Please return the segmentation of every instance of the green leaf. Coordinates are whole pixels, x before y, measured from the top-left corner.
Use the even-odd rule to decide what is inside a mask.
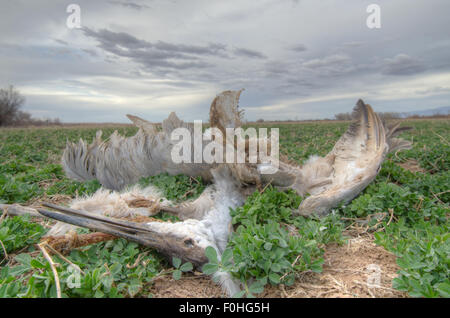
[[[214,264],[218,264],[218,259],[216,250],[212,246],[208,246],[205,250],[205,254],[208,259],[210,263]]]
[[[270,251],[272,248],[273,244],[272,244],[268,242],[264,244],[264,249],[268,251]]]
[[[140,290],[142,285],[138,279],[136,278],[132,278],[128,286],[128,292],[131,297],[134,297]]]
[[[176,257],[173,257],[172,260],[173,266],[178,269],[180,267],[181,263],[181,259]]]
[[[437,287],[437,290],[441,296],[446,298],[450,298],[450,284],[445,282],[444,283],[440,283]]]
[[[25,253],[23,253],[15,256],[15,260],[19,263],[23,265],[27,265],[27,266],[31,267],[31,261],[32,259],[30,255]]]
[[[211,275],[218,271],[219,267],[218,264],[216,264],[206,263],[202,268],[203,273],[207,275]]]
[[[321,273],[323,270],[322,266],[324,262],[324,259],[322,258],[318,258],[320,259],[316,259],[311,265],[311,269],[312,271],[317,273]]]
[[[181,278],[182,274],[183,273],[179,270],[175,270],[173,273],[173,275],[172,275],[174,280],[179,280]]]
[[[105,296],[104,292],[103,292],[100,290],[96,290],[94,296],[94,298],[104,298]]]
[[[30,262],[30,265],[34,268],[38,268],[42,269],[46,267],[45,265],[36,259],[32,259]]]
[[[279,284],[280,282],[280,280],[281,276],[275,273],[270,273],[269,275],[269,279],[271,282],[275,284]]]
[[[104,287],[108,290],[111,288],[114,281],[113,277],[111,275],[108,275],[104,276],[101,280],[101,281]]]
[[[264,284],[260,283],[262,282],[256,281],[258,282],[254,282],[249,288],[249,290],[251,293],[258,294],[262,293],[264,290]]]
[[[283,239],[279,239],[279,246],[283,248],[284,248],[288,247],[287,242]]]
[[[183,272],[187,272],[192,270],[193,268],[193,267],[192,263],[188,262],[186,263],[184,263],[180,268],[181,271]]]
[[[246,291],[244,290],[241,291],[237,293],[232,296],[234,298],[241,298],[245,295]]]
[[[272,263],[271,270],[274,272],[279,272],[281,271],[281,267],[280,264],[276,263],[274,263],[273,265]]]
[[[230,264],[233,256],[233,252],[232,249],[227,248],[223,253],[221,259],[221,263],[226,266]]]

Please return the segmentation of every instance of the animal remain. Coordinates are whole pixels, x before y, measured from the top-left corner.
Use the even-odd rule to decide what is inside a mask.
[[[271,174],[263,174],[266,164],[260,163],[184,163],[176,164],[171,159],[171,150],[174,144],[170,137],[172,130],[183,127],[193,131],[193,125],[182,121],[172,112],[162,123],[162,130],[158,131],[156,125],[135,116],[126,115],[139,129],[135,136],[126,138],[115,132],[104,142],[99,131],[91,144],[81,140],[77,143],[68,143],[62,158],[62,163],[68,177],[81,181],[96,179],[104,186],[90,197],[77,198],[70,205],[70,209],[61,209],[57,212],[44,210],[38,210],[44,215],[61,221],[48,232],[50,236],[62,235],[70,231],[75,225],[125,238],[155,248],[165,254],[178,257],[199,266],[206,262],[205,249],[209,246],[214,247],[220,256],[226,247],[229,236],[232,230],[229,209],[241,206],[247,197],[257,188],[270,183],[279,189],[294,189],[300,196],[309,195],[293,213],[297,215],[308,216],[312,214],[324,216],[341,203],[351,201],[375,178],[387,153],[411,147],[411,142],[394,137],[404,129],[397,124],[388,128],[369,105],[359,100],[353,112],[354,121],[326,157],[313,156],[302,166],[280,159],[278,172]],[[159,174],[164,172],[174,175],[182,174],[194,177],[200,176],[211,183],[196,200],[176,205],[162,197],[161,193],[151,185],[145,188],[128,186],[137,182],[140,178]],[[210,110],[210,124],[225,133],[226,128],[238,128],[241,124],[241,111],[237,108],[241,91],[224,91],[213,100]],[[159,203],[158,207],[177,215],[182,221],[173,223],[156,221],[143,224],[117,219],[139,215],[150,216],[154,213],[151,209],[130,204],[138,199]],[[215,274],[228,294],[232,295],[239,291],[239,286],[228,273],[219,272]]]

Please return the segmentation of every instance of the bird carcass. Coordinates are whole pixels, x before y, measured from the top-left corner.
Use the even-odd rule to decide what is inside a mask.
[[[388,128],[370,106],[359,100],[353,112],[354,121],[343,136],[338,140],[331,152],[324,157],[313,156],[302,166],[281,159],[272,151],[276,145],[269,141],[265,154],[270,160],[264,162],[259,159],[251,161],[248,151],[252,138],[256,138],[257,144],[262,146],[261,137],[251,137],[243,145],[245,162],[198,162],[191,153],[189,162],[173,161],[173,151],[177,144],[172,135],[181,127],[195,136],[194,124],[181,121],[173,112],[162,123],[161,130],[157,125],[135,116],[127,116],[139,129],[135,136],[126,138],[115,132],[106,140],[102,140],[99,131],[91,144],[81,139],[78,143],[68,143],[62,158],[63,167],[68,177],[81,181],[97,179],[103,187],[90,197],[74,199],[69,208],[56,207],[56,211],[39,210],[43,215],[62,221],[52,228],[48,235],[53,236],[65,234],[74,225],[128,239],[154,248],[165,254],[178,257],[199,266],[207,261],[204,251],[209,246],[215,247],[219,255],[225,250],[231,229],[231,218],[228,210],[242,205],[247,197],[258,187],[263,187],[269,183],[280,189],[294,189],[300,196],[309,195],[293,213],[305,216],[314,215],[323,216],[342,203],[350,202],[375,178],[387,153],[411,147],[411,142],[394,137],[401,131],[398,124]],[[216,150],[239,150],[236,142],[227,137],[226,130],[240,128],[242,113],[238,107],[240,91],[224,91],[213,100],[210,110],[210,132],[223,132],[224,138],[210,138],[200,139],[204,147],[213,145]],[[200,176],[211,183],[196,200],[176,205],[167,200],[152,186],[145,188],[129,187],[141,178],[159,174],[164,172],[174,175],[182,174],[194,177]],[[132,222],[122,219],[140,215],[151,216],[149,209],[134,206],[128,203],[136,198],[159,202],[159,207],[177,215],[182,221],[173,223],[156,221],[142,223]],[[232,295],[236,288],[230,277],[223,276],[221,280],[228,292]],[[191,145],[193,150],[197,141],[192,138]]]

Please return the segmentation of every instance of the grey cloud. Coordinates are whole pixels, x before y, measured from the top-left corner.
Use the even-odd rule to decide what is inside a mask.
[[[224,45],[215,43],[211,43],[205,46],[195,45],[174,44],[162,41],[152,42],[141,40],[129,34],[122,32],[113,32],[106,29],[95,31],[84,27],[83,31],[85,35],[94,39],[100,43],[99,47],[105,51],[116,56],[128,58],[146,67],[146,69],[158,68],[177,69],[200,68],[209,67],[211,64],[200,59],[205,56],[222,56],[225,49]]]
[[[129,34],[122,32],[113,32],[106,29],[102,29],[98,31],[91,30],[90,28],[84,27],[82,30],[86,36],[90,37],[95,39],[101,43],[101,47],[106,50],[110,50],[119,45],[125,48],[132,49],[141,49],[151,47],[151,43],[137,39],[137,38]]]
[[[298,44],[292,47],[291,48],[292,51],[301,52],[305,51],[307,50],[307,46],[303,44]]]
[[[319,85],[315,83],[313,83],[313,79],[308,79],[296,77],[290,77],[285,81],[292,87],[297,87],[315,88],[319,88]]]
[[[207,46],[195,46],[193,45],[173,44],[161,41],[156,42],[152,45],[157,49],[164,51],[170,51],[202,55],[202,54],[209,55],[220,55],[226,50],[226,46],[222,44],[218,43],[211,43]]]
[[[234,50],[234,54],[235,54],[238,56],[242,56],[250,58],[265,59],[268,57],[266,56],[260,52],[257,51],[244,48],[235,48]]]
[[[2,71],[0,75],[0,87],[5,84],[12,83],[18,85],[25,84],[36,83],[37,87],[41,86],[45,83],[57,79],[75,78],[79,76],[87,77],[104,76],[124,76],[118,69],[109,67],[106,63],[78,58],[77,55],[78,50],[67,49],[67,47],[53,46],[13,45],[0,45],[0,68]],[[14,57],[14,63],[12,63],[7,57]]]
[[[316,79],[320,78],[323,84],[330,85],[330,82],[324,81],[324,79],[332,77],[338,77],[342,79],[346,76],[349,76],[353,73],[363,70],[370,71],[366,64],[359,64],[354,61],[350,56],[343,54],[335,54],[320,58],[312,59],[301,63],[301,71],[310,72],[308,76],[308,81],[312,79]]]
[[[54,39],[54,41],[60,44],[65,45],[67,46],[68,44],[69,43],[65,41],[60,39]]]
[[[384,64],[383,66],[382,73],[386,75],[411,75],[423,72],[425,69],[425,67],[421,61],[406,54],[399,54],[392,58],[388,58],[384,60]]]
[[[83,51],[89,55],[93,57],[99,56],[98,55],[96,51],[91,49],[82,49],[82,51]]]
[[[338,54],[334,54],[336,55],[332,55],[322,58],[313,59],[303,63],[304,67],[313,69],[317,68],[330,67],[328,66],[339,65],[344,63],[346,64],[350,62],[350,57],[346,55]]]
[[[289,62],[276,60],[274,61],[268,61],[265,65],[265,70],[268,74],[273,75],[279,75],[289,73],[289,72],[292,67]]]
[[[141,65],[148,71],[154,74],[162,75],[173,74],[178,71],[189,69],[201,69],[213,67],[215,65],[211,59],[217,58],[226,59],[230,59],[230,53],[227,45],[220,43],[211,43],[204,45],[198,45],[176,44],[163,41],[158,41],[152,42],[140,39],[124,32],[115,32],[105,29],[101,29],[97,31],[84,27],[83,31],[85,35],[99,42],[98,47],[111,55],[106,58],[112,62],[115,57],[127,58]],[[257,51],[239,47],[234,49],[232,53],[236,56],[259,59],[267,59],[265,55]]]
[[[450,87],[436,86],[434,87],[425,89],[417,90],[415,92],[422,95],[433,94],[446,94],[450,93]]]
[[[125,7],[132,8],[130,9],[140,10],[150,8],[149,6],[132,2],[124,1],[115,1],[112,0],[108,1],[108,2],[115,5],[119,5]]]
[[[450,4],[449,0],[433,0],[411,4],[409,0],[387,1],[383,6],[383,26],[381,30],[369,30],[365,24],[366,12],[357,0],[351,0],[325,11],[312,0],[292,1],[242,1],[237,5],[227,1],[208,1],[126,0],[76,1],[82,7],[82,25],[89,28],[78,30],[66,30],[66,18],[65,5],[56,5],[50,0],[0,2],[0,86],[11,83],[27,89],[27,106],[41,105],[40,110],[49,105],[48,111],[64,118],[103,120],[95,109],[99,109],[102,99],[77,99],[68,104],[56,97],[91,91],[114,100],[115,96],[130,96],[139,100],[155,95],[174,97],[174,110],[182,110],[186,102],[181,96],[205,90],[218,94],[221,90],[247,88],[242,97],[246,106],[274,105],[284,102],[289,105],[281,113],[278,109],[269,115],[288,119],[291,113],[299,114],[295,99],[302,96],[321,97],[331,96],[326,102],[306,104],[317,110],[317,116],[350,110],[355,100],[341,100],[339,96],[360,93],[376,97],[380,87],[401,87],[405,81],[404,91],[413,93],[409,100],[395,89],[387,90],[374,106],[381,111],[389,110],[393,104],[409,109],[426,105],[444,106],[449,101],[448,83],[449,63],[448,54],[449,42],[444,30],[450,29],[448,15]],[[126,107],[134,107],[136,101],[132,99],[116,105],[115,112],[121,120]],[[205,111],[209,103],[198,103],[199,114]],[[86,103],[86,110],[82,115],[77,109],[79,103]],[[158,115],[153,108],[146,113],[153,118]],[[47,96],[45,100],[39,100],[32,92]],[[411,81],[408,74],[416,74],[417,81]],[[136,83],[142,84],[142,89],[132,89]],[[415,86],[423,77],[424,86]],[[265,116],[262,110],[256,119]],[[104,111],[112,116],[113,111]],[[412,42],[411,34],[416,34]]]
[[[158,41],[154,43],[139,39],[127,33],[121,32],[115,32],[104,29],[97,31],[95,31],[85,27],[83,31],[86,36],[93,38],[100,42],[102,48],[115,54],[124,49],[129,50],[145,50],[152,49],[156,50],[161,54],[168,54],[173,57],[176,52],[176,57],[192,58],[187,55],[189,54],[198,55],[221,55],[226,48],[225,45],[217,43],[211,43],[205,46],[195,45],[174,44],[162,41]]]
[[[352,48],[360,47],[365,44],[363,43],[365,42],[359,41],[349,41],[351,42],[346,42],[342,44],[343,47]]]

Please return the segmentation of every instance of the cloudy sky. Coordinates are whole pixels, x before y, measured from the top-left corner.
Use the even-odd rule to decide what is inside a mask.
[[[335,113],[351,111],[358,98],[362,98],[378,111],[413,111],[450,105],[450,0],[374,0],[370,1],[358,0],[261,0],[257,1],[229,0],[167,0],[43,1],[0,1],[0,87],[14,84],[26,97],[25,109],[37,117],[58,117],[65,122],[128,122],[124,114],[131,113],[158,123],[174,110],[184,120],[207,119],[211,100],[223,90],[245,88],[240,104],[249,120],[264,119],[301,119],[332,118]],[[369,29],[366,24],[368,4],[377,3],[381,9],[381,29]],[[81,7],[81,28],[68,28],[66,8],[73,2]]]

